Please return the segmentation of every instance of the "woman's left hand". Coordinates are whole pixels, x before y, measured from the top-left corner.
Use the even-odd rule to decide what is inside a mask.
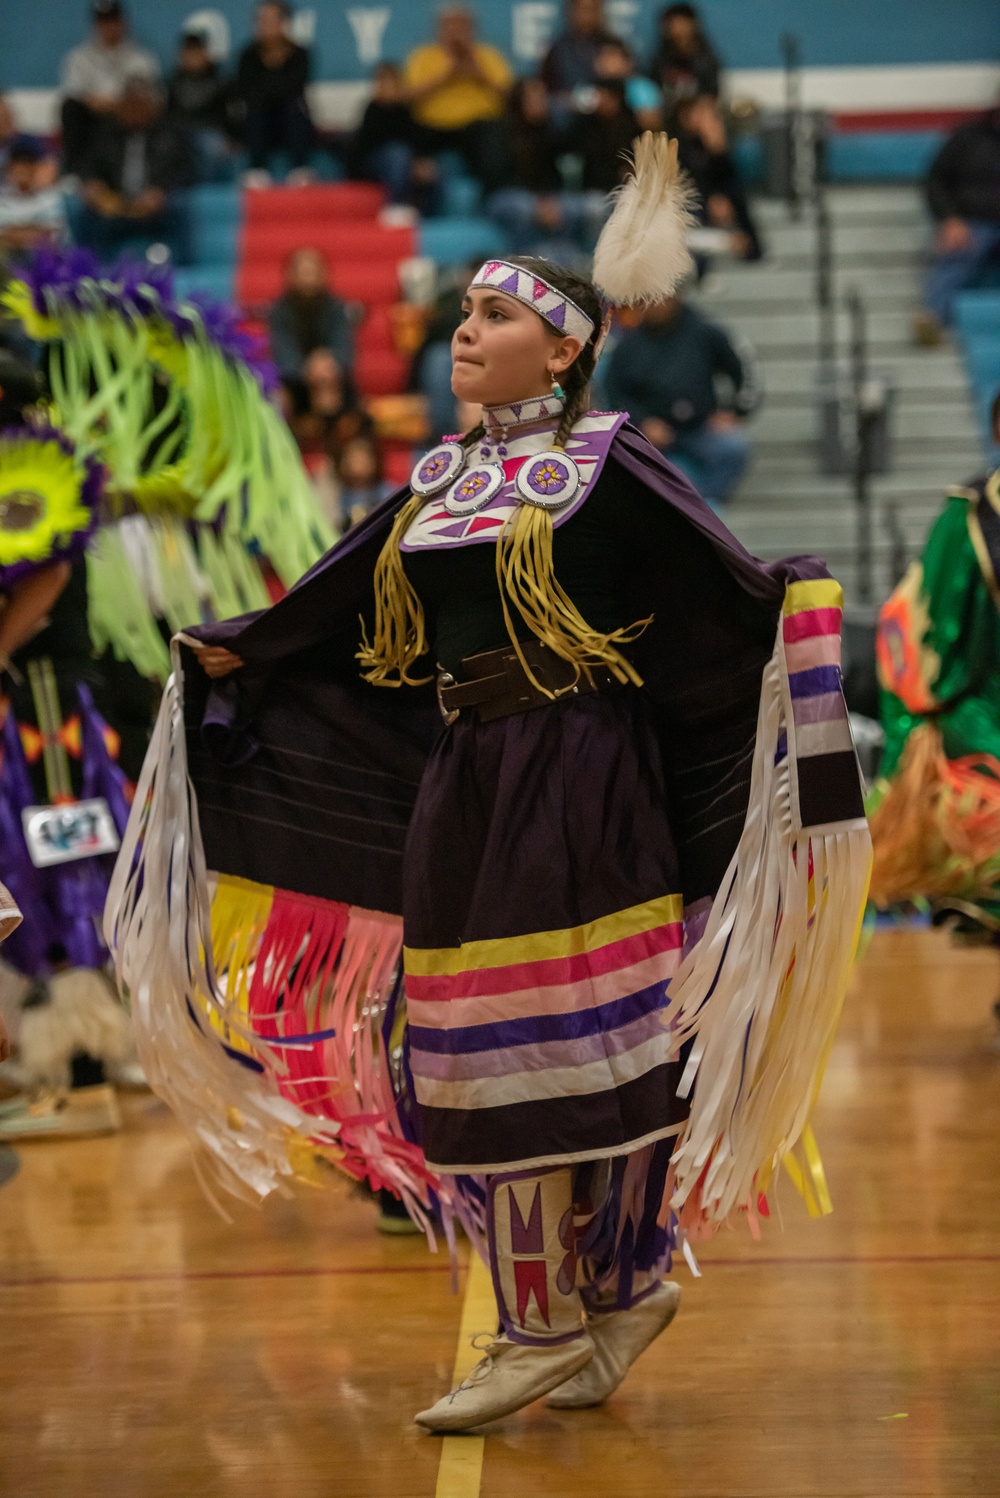
[[[203,646],[197,650],[197,659],[200,666],[211,679],[221,679],[244,666],[243,660],[237,655],[223,647],[215,646]]]

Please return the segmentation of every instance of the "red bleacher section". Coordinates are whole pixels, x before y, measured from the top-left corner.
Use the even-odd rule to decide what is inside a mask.
[[[417,253],[413,229],[382,226],[377,219],[385,201],[381,188],[363,183],[341,183],[306,187],[251,190],[244,195],[244,209],[236,278],[237,301],[252,316],[260,316],[281,291],[287,257],[297,248],[308,246],[321,250],[329,261],[333,291],[345,300],[362,304],[365,316],[356,333],[355,380],[363,396],[396,394],[405,388],[409,363],[394,345],[389,308],[401,299],[397,264]]]

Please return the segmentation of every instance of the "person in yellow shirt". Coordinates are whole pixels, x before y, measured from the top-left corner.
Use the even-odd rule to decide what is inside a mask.
[[[476,40],[473,15],[462,6],[450,5],[439,11],[436,40],[414,50],[405,61],[404,80],[407,102],[424,139],[424,148],[429,155],[446,150],[460,151],[471,173],[489,187],[493,186],[501,154],[499,118],[514,77],[508,62],[498,50]]]

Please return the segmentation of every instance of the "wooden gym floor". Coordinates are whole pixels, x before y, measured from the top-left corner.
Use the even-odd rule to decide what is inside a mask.
[[[428,1437],[409,1418],[447,1387],[457,1351],[468,1272],[451,1295],[447,1261],[420,1241],[378,1238],[373,1207],[341,1184],[252,1211],[236,1204],[228,1227],[203,1200],[182,1137],[157,1099],[126,1099],[127,1129],[110,1140],[24,1146],[19,1174],[0,1190],[0,1494],[5,1498],[377,1498],[620,1498],[947,1498],[1000,1494],[1000,1056],[991,1006],[1000,989],[998,954],[952,947],[941,933],[879,933],[858,970],[816,1121],[836,1211],[812,1223],[789,1188],[780,1193],[784,1219],[756,1246],[741,1229],[702,1249],[703,1280],[678,1269],[685,1296],[678,1319],[603,1411],[558,1414],[539,1405],[492,1428],[486,1439]],[[465,1329],[486,1329],[482,1274],[474,1273]]]

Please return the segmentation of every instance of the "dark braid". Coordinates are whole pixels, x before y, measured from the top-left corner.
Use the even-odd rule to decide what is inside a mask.
[[[505,256],[508,262],[545,281],[575,304],[594,323],[594,331],[575,361],[562,375],[560,382],[565,392],[565,406],[554,440],[554,446],[563,447],[574,425],[589,408],[590,386],[595,367],[595,352],[604,317],[604,310],[596,289],[590,281],[540,256]],[[462,438],[462,445],[469,448],[482,438],[486,426],[481,422]]]
[[[548,283],[574,303],[594,323],[594,331],[575,361],[563,374],[560,380],[566,396],[565,406],[554,440],[554,446],[563,447],[575,423],[589,409],[590,385],[595,366],[595,352],[604,316],[604,310],[597,292],[589,280],[541,257],[515,256],[510,258],[511,262]]]

